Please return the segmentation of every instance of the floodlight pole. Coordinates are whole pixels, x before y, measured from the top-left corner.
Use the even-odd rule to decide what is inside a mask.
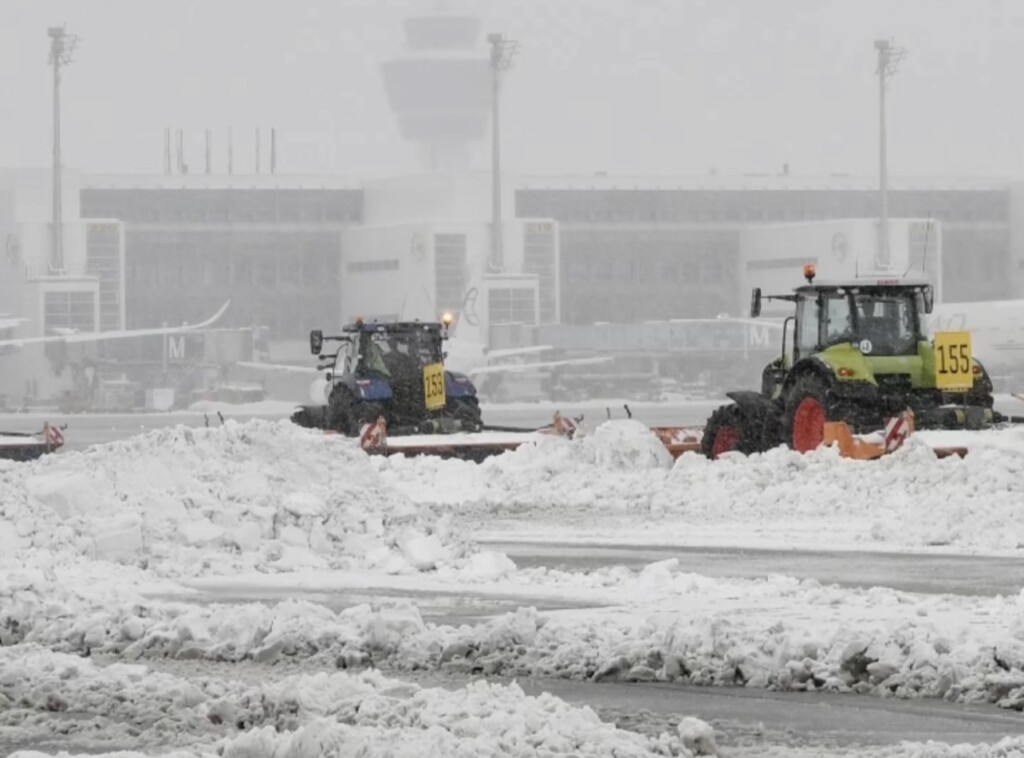
[[[905,55],[905,50],[894,46],[889,40],[876,40],[874,44],[877,54],[877,73],[879,80],[879,177],[880,187],[879,240],[876,261],[880,267],[888,267],[891,261],[889,226],[886,122],[886,80],[895,74],[899,64]]]
[[[505,39],[501,34],[493,33],[488,35],[487,40],[491,47],[490,56],[490,63],[492,83],[492,215],[490,268],[495,271],[503,270],[503,254],[501,188],[500,141],[500,86],[502,75],[511,65],[511,60],[517,48],[517,42]]]
[[[66,34],[64,27],[49,27],[48,34],[51,39],[50,62],[53,67],[53,124],[52,189],[53,193],[52,204],[52,238],[53,242],[50,265],[51,271],[60,272],[64,271],[62,201],[62,187],[60,108],[60,95],[61,67],[71,63],[71,56],[77,43],[77,36]]]

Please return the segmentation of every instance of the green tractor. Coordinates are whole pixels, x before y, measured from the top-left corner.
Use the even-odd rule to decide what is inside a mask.
[[[743,391],[726,393],[733,402],[716,409],[706,423],[702,444],[703,453],[712,459],[730,450],[750,454],[784,444],[802,453],[814,449],[824,442],[826,422],[844,421],[855,435],[882,429],[886,421],[910,409],[917,429],[981,429],[1005,419],[993,410],[992,384],[982,364],[972,357],[969,332],[939,332],[933,342],[927,339],[924,320],[933,307],[933,289],[929,283],[897,279],[860,279],[816,284],[814,266],[804,268],[806,283],[790,294],[763,297],[794,303],[794,312],[783,321],[782,353],[763,370],[761,392]],[[763,295],[758,287],[752,294],[751,317],[760,316]],[[792,346],[786,343],[792,333]]]

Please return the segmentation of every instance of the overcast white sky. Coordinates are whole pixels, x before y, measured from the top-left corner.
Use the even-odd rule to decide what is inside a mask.
[[[522,44],[503,101],[503,154],[507,168],[524,172],[669,174],[775,172],[787,161],[795,174],[877,173],[877,96],[873,39],[890,36],[910,51],[890,89],[890,170],[895,174],[1024,176],[1024,108],[1019,77],[1024,68],[1024,4],[1015,0],[619,0],[480,0],[459,5],[476,9],[484,20],[483,32],[500,31]],[[251,170],[254,127],[278,128],[281,173],[329,172],[367,176],[415,170],[418,154],[398,136],[376,64],[402,50],[401,18],[439,6],[436,2],[344,0],[3,0],[0,32],[0,166],[46,165],[50,158],[50,73],[47,67],[47,26],[62,23],[81,37],[80,48],[64,80],[65,164],[93,172],[160,172],[164,127],[182,128],[191,136],[190,163],[200,165],[203,129],[215,130],[215,169],[226,166],[226,127],[235,126],[236,172]],[[304,137],[322,144],[321,156],[288,145]]]

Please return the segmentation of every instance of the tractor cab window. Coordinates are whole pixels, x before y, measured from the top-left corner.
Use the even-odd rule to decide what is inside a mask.
[[[360,353],[359,339],[353,339],[345,342],[339,350],[335,359],[335,375],[340,376],[354,371],[358,362]]]
[[[826,320],[824,327],[824,346],[829,346],[844,342],[849,342],[855,340],[855,331],[849,296],[844,292],[833,292],[825,295],[826,311],[825,309]]]
[[[891,292],[878,292],[866,291],[854,295],[860,342],[863,350],[867,348],[866,352],[879,355],[903,355],[916,353],[918,342],[921,338],[917,310],[917,293],[911,291]]]
[[[820,300],[816,297],[812,299],[800,298],[797,302],[796,316],[797,322],[794,345],[794,360],[813,354],[818,349],[819,335]]]
[[[409,351],[418,361],[420,366],[423,367],[442,360],[439,337],[435,334],[426,332],[417,333],[415,338],[409,343]]]
[[[381,372],[393,379],[418,380],[422,375],[423,367],[440,359],[437,339],[433,335],[415,330],[399,332],[381,332],[373,334],[371,351],[371,355],[376,351],[385,370]]]
[[[391,371],[386,360],[386,347],[381,333],[364,331],[360,333],[358,341],[358,352],[357,356],[359,362],[357,367],[390,378]]]

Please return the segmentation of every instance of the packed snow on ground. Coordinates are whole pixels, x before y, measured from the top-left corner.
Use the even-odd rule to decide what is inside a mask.
[[[144,746],[241,756],[355,755],[362,746],[389,755],[680,755],[717,753],[706,724],[680,716],[678,727],[654,739],[601,724],[590,711],[523,695],[511,678],[540,675],[583,680],[660,680],[990,702],[1016,709],[1024,708],[1024,597],[965,597],[837,587],[780,576],[754,580],[714,579],[680,571],[675,561],[583,573],[523,568],[474,541],[488,519],[517,535],[558,539],[603,534],[656,543],[729,533],[740,543],[775,545],[812,533],[817,548],[853,546],[1014,553],[1018,549],[1024,439],[1019,432],[982,433],[967,458],[938,459],[920,439],[879,462],[844,461],[828,450],[802,456],[783,450],[711,463],[694,454],[673,461],[646,428],[629,421],[607,423],[574,440],[549,437],[483,463],[365,456],[352,441],[276,422],[229,423],[219,428],[167,428],[85,451],[55,454],[29,464],[0,464],[0,739],[29,746],[57,736],[99,740],[95,749]],[[387,601],[335,611],[308,601],[224,604],[197,601],[197,591],[216,587],[303,591],[364,588],[521,599],[523,608],[472,627],[426,623],[415,605]],[[270,662],[306,660],[335,671],[272,683],[176,680],[145,665],[163,659]],[[424,689],[368,671],[371,666],[393,672],[435,670],[503,676],[501,681],[448,692]],[[1013,740],[988,748],[906,747],[871,755],[1010,755],[1024,744]],[[529,605],[554,598],[573,610],[540,613]],[[120,665],[100,667],[81,656],[115,658]],[[89,720],[61,718],[61,713],[92,714]]]
[[[247,403],[233,403],[215,400],[202,400],[191,403],[188,410],[194,412],[212,414],[220,413],[227,418],[241,419],[256,416],[263,416],[268,417],[277,416],[287,418],[295,411],[299,404],[292,401],[266,399]]]

